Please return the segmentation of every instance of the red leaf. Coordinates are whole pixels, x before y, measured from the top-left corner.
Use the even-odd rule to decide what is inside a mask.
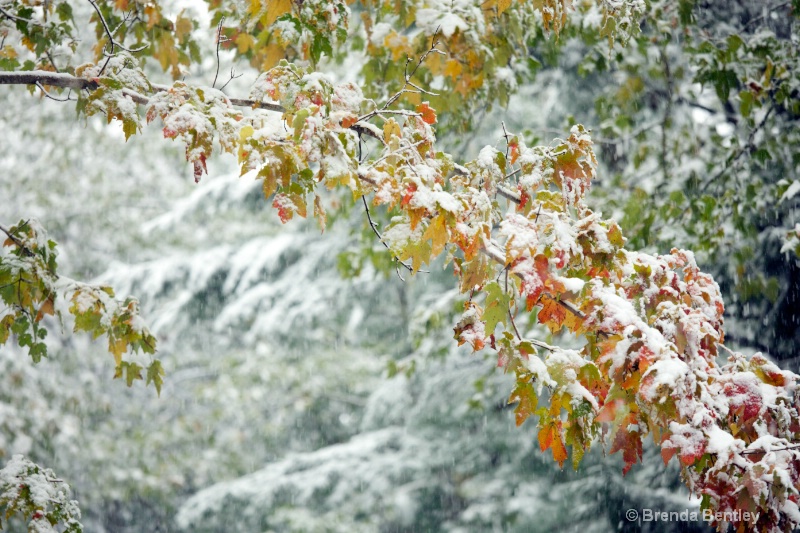
[[[417,185],[414,183],[409,184],[403,197],[402,196],[401,205],[406,206],[410,202],[413,197],[413,193],[417,191]]]
[[[421,117],[424,122],[431,125],[436,123],[437,119],[436,112],[429,106],[428,102],[424,102],[418,106],[417,105],[416,111],[421,114]]]
[[[640,432],[634,428],[638,427],[636,416],[634,414],[630,414],[623,420],[618,429],[611,448],[610,453],[614,453],[622,449],[624,462],[623,473],[624,476],[642,457],[642,445]]]
[[[203,172],[207,172],[206,164],[206,160],[205,156],[201,153],[200,159],[193,162],[193,167],[194,179],[197,184],[200,180]]]

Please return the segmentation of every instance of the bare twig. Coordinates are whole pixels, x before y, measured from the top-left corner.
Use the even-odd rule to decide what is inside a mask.
[[[509,319],[515,334],[519,340],[523,340],[515,323],[513,314],[509,306],[508,313]]]
[[[513,177],[517,174],[521,172],[522,168],[521,167],[517,169],[504,176],[503,181],[505,181]]]
[[[753,24],[762,20],[769,14],[773,13],[772,12],[792,4],[792,0],[788,0],[774,6],[768,8],[764,14],[763,12],[761,16],[754,17],[748,21],[745,25],[745,29]]]
[[[377,224],[372,220],[370,211],[366,200],[366,196],[362,196],[362,200],[368,220],[370,226],[372,230],[378,238],[385,248],[391,252],[389,245],[387,244],[377,228]],[[397,257],[393,255],[393,257],[396,263],[403,266],[409,271],[413,273],[413,267],[403,262]],[[400,275],[398,270],[398,275],[402,281],[406,281]],[[420,270],[419,272],[428,272]]]
[[[107,58],[99,73],[101,75],[105,70],[110,60],[115,54],[115,47],[130,53],[137,53],[147,48],[147,44],[137,49],[130,49],[115,40],[112,32],[100,9],[95,0],[88,0],[97,14],[109,41],[108,45],[105,45],[103,49],[103,53]],[[106,48],[110,47],[110,52],[106,52]],[[114,31],[118,31],[117,27]]]
[[[431,46],[419,59],[411,72],[408,72],[408,67],[412,60],[407,57],[404,73],[404,84],[401,89],[387,100],[381,108],[372,111],[358,118],[357,122],[368,120],[384,112],[388,112],[388,108],[398,100],[403,94],[410,93],[420,93],[434,96],[438,96],[437,94],[424,89],[420,87],[411,81],[414,75],[430,54],[435,53],[446,55],[436,47],[439,43],[438,36],[440,29],[438,26],[432,37],[432,42]],[[408,87],[411,87],[415,90],[409,90]]]
[[[800,448],[800,443],[796,444],[791,444],[784,447],[778,448],[774,448],[767,450],[762,449],[760,450],[746,450],[741,452],[741,455],[761,454],[765,454],[770,452],[783,451],[787,451],[796,449]]]
[[[506,150],[505,154],[506,162],[508,159],[510,146],[509,145],[509,135],[506,129],[504,122],[501,121],[501,123],[503,131],[503,137],[505,138],[506,144]],[[512,175],[508,175],[505,179],[506,179]]]
[[[666,102],[661,123],[661,132],[659,162],[662,172],[664,182],[668,182],[669,172],[667,161],[667,129],[671,119],[673,104],[674,82],[672,75],[669,59],[666,50],[666,46],[659,51],[667,88]]]
[[[757,132],[761,130],[767,121],[770,115],[774,109],[774,105],[770,105],[761,121],[753,128],[749,135],[746,143],[731,154],[726,160],[724,165],[717,173],[702,184],[701,192],[705,193],[709,186],[731,169],[732,166],[746,151],[754,146],[754,139]]]
[[[68,74],[37,70],[32,71],[8,72],[0,72],[0,85],[7,84],[34,85],[41,83],[42,85],[80,90],[85,89],[93,90],[99,87],[97,83],[89,79],[77,77]]]
[[[243,74],[240,74],[236,75],[234,67],[233,66],[231,67],[230,76],[228,80],[225,84],[224,83],[220,89],[221,91],[225,89],[225,88],[230,82],[243,76]]]
[[[216,57],[216,71],[214,79],[212,84],[212,88],[215,88],[219,72],[220,63],[220,59],[219,54],[221,42],[221,35],[222,25],[224,21],[225,17],[223,16],[220,20],[217,27]]]
[[[534,345],[542,348],[547,350],[551,352],[555,352],[558,351],[558,348],[554,346],[548,344],[542,341],[540,341],[536,339],[523,339],[528,342],[529,342]]]
[[[418,146],[427,140],[423,139],[414,143],[412,143],[404,147],[402,147],[394,151],[388,153],[384,155],[369,165],[371,167],[373,167],[387,158],[393,156],[410,149]]]
[[[58,98],[51,95],[44,87],[41,83],[37,82],[35,85],[41,90],[44,96],[55,101],[64,102],[74,100],[70,98],[70,93],[68,93],[67,97],[63,98]]]

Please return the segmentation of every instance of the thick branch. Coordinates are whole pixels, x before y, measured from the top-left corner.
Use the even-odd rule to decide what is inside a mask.
[[[84,89],[91,90],[98,88],[98,84],[91,80],[74,76],[64,73],[34,70],[35,71],[7,72],[0,72],[0,85],[34,85],[39,84],[49,86],[80,90]]]

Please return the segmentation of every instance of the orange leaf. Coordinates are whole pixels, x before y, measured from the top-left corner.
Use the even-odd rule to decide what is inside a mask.
[[[51,297],[44,301],[37,314],[35,320],[37,322],[41,321],[44,315],[54,315],[54,304],[53,300],[51,295]]]
[[[546,294],[543,294],[540,301],[542,302],[542,307],[538,314],[538,321],[542,324],[547,325],[551,332],[555,333],[560,330],[567,316],[567,312],[565,308],[560,305],[558,301]]]
[[[538,435],[538,439],[541,451],[544,451],[551,447],[553,440],[553,429],[552,425],[548,425],[539,429]]]
[[[424,102],[418,106],[417,105],[416,111],[421,114],[421,117],[424,122],[431,125],[437,122],[436,112],[429,106],[428,102]]]
[[[350,115],[344,117],[341,121],[341,126],[344,128],[349,128],[353,125],[358,121],[358,119],[354,114],[350,114]]]
[[[553,456],[554,460],[558,462],[560,467],[562,467],[568,456],[566,448],[563,442],[560,433],[554,439],[552,445]]]
[[[600,410],[594,420],[598,422],[603,422],[610,423],[614,421],[618,405],[622,403],[620,400],[611,400],[604,405]]]
[[[517,160],[520,154],[519,145],[519,141],[513,141],[509,143],[510,155],[510,163],[513,165]]]

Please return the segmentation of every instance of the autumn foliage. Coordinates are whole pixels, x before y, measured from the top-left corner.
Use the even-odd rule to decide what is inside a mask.
[[[350,11],[345,3],[252,1],[240,26],[223,26],[226,3],[214,4],[219,39],[263,69],[246,101],[235,104],[221,90],[176,81],[170,86],[154,86],[128,52],[113,54],[115,43],[111,38],[96,50],[96,62],[73,70],[75,77],[93,86],[78,104],[86,114],[100,113],[122,122],[126,138],[141,130],[140,105],[147,121],[162,124],[164,137],[183,142],[196,179],[200,179],[215,148],[237,155],[243,177],[262,181],[264,194],[282,221],[313,215],[324,230],[328,214],[345,200],[364,204],[372,230],[398,266],[414,274],[443,256],[467,302],[454,331],[457,344],[496,351],[498,366],[517,377],[509,398],[518,425],[535,419],[540,447],[562,466],[570,459],[576,469],[588,449],[598,440],[612,453],[621,452],[626,473],[642,458],[643,440],[652,437],[665,462],[680,461],[684,482],[708,510],[749,512],[750,521],[732,524],[745,530],[788,531],[800,524],[800,401],[795,374],[780,369],[760,355],[747,358],[724,347],[723,304],[717,283],[699,269],[691,252],[675,249],[662,256],[628,250],[619,224],[590,209],[587,198],[597,167],[590,131],[576,124],[566,137],[544,146],[527,146],[522,136],[506,133],[504,147],[485,146],[474,161],[459,162],[436,146],[437,102],[447,109],[447,98],[498,89],[496,56],[513,56],[517,45],[500,30],[523,31],[519,26],[535,14],[554,32],[564,26],[569,2],[548,1],[515,10],[509,1],[493,1],[459,15],[465,26],[426,27],[412,39],[401,30],[413,25],[416,6],[375,1],[363,20],[374,63],[401,63],[391,96],[375,99],[354,83],[335,83],[312,68],[345,37]],[[0,342],[15,334],[37,359],[40,320],[66,299],[77,330],[108,335],[118,377],[141,379],[142,366],[122,359],[127,350],[155,351],[150,334],[139,320],[135,301],[117,302],[109,288],[68,285],[56,275],[53,247],[36,227],[23,222],[7,231],[9,254],[0,257],[0,296],[16,313],[1,316]],[[184,17],[179,15],[154,54],[164,68],[176,71],[193,53]],[[627,3],[604,3],[603,28],[611,39],[615,29],[634,33]],[[577,348],[564,349],[528,336],[539,323]],[[138,2],[146,7],[141,19],[153,28],[164,22],[155,2]],[[422,86],[426,76],[443,76],[446,92],[435,93]],[[163,370],[152,362],[146,377],[160,387]],[[374,223],[369,209],[380,211],[387,224]],[[117,12],[105,3],[96,21]],[[400,30],[378,25],[385,19],[400,23]],[[473,21],[483,30],[479,35],[465,31]],[[42,59],[35,67],[50,71],[52,66]]]

